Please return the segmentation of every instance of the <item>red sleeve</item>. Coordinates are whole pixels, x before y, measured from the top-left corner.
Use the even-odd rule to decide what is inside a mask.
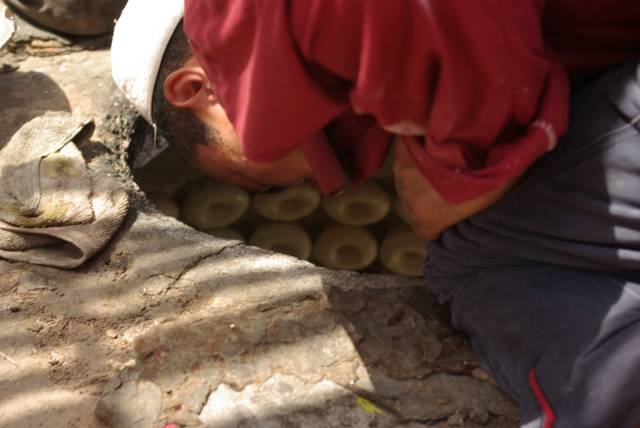
[[[539,27],[544,0],[505,1],[433,0],[310,0],[300,1],[266,0],[186,0],[185,31],[241,138],[248,158],[259,161],[270,161],[288,153],[350,108],[374,117],[382,128],[402,135],[425,178],[450,202],[460,202],[477,197],[519,176],[541,155],[554,147],[556,137],[565,131],[568,106],[568,84],[559,63],[547,53]]]

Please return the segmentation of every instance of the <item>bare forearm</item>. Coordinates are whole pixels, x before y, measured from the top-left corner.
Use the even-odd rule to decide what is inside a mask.
[[[497,202],[512,188],[515,181],[472,200],[459,204],[449,204],[426,180],[413,161],[403,144],[396,142],[395,149],[394,170],[396,189],[411,223],[418,234],[426,239],[436,239],[443,231],[457,223],[487,208]]]

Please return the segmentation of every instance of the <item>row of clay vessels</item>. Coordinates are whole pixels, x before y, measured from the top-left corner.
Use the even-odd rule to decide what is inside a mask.
[[[294,256],[304,260],[312,259],[323,266],[336,269],[363,270],[371,266],[378,258],[385,269],[393,273],[410,276],[419,276],[426,254],[424,241],[414,234],[411,228],[401,221],[389,228],[380,244],[368,227],[385,219],[393,209],[402,219],[402,211],[383,188],[373,180],[349,189],[338,195],[323,198],[313,185],[303,183],[277,192],[256,194],[252,197],[245,191],[232,185],[210,181],[203,181],[189,187],[181,207],[167,195],[160,192],[148,192],[148,197],[163,213],[183,220],[195,228],[222,238],[244,240],[240,233],[230,227],[255,212],[261,217],[247,243],[266,249]],[[319,207],[332,220],[319,231],[314,243],[306,229],[296,222],[313,217]]]

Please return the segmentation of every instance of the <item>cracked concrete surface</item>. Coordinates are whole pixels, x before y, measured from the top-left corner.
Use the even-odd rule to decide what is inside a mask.
[[[447,324],[447,310],[438,306],[419,280],[331,271],[285,256],[204,235],[154,210],[134,183],[125,161],[125,147],[133,128],[130,112],[109,79],[108,51],[69,49],[54,57],[32,56],[20,45],[17,52],[0,54],[0,63],[8,63],[13,71],[0,74],[1,114],[5,119],[0,127],[1,142],[27,120],[47,110],[72,110],[94,118],[99,128],[91,143],[81,148],[93,167],[119,178],[132,197],[132,208],[122,229],[106,250],[84,267],[73,272],[0,261],[0,427],[36,427],[40,426],[137,428],[173,426],[190,427],[500,427],[517,427],[517,412],[513,403],[501,393],[473,360],[467,340]]]

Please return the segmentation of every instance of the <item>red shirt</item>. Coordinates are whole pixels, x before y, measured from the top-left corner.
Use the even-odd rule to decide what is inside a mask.
[[[423,175],[449,202],[456,203],[475,198],[518,177],[538,158],[555,147],[556,140],[567,129],[569,84],[561,57],[585,77],[605,66],[621,62],[640,49],[640,2],[634,0],[485,0],[186,0],[184,27],[194,51],[242,141],[245,154],[250,161],[271,162],[298,148],[303,150],[323,191],[330,194],[350,180],[358,182],[374,173],[386,155],[392,134],[400,134]],[[546,42],[543,25],[561,55],[556,55]]]

